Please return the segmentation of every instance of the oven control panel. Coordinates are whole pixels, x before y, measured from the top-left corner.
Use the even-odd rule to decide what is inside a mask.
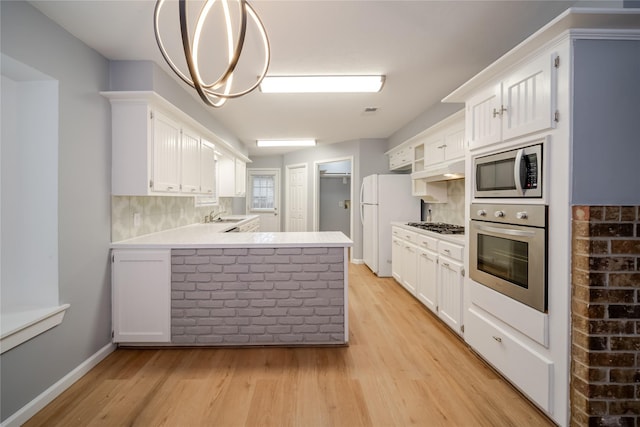
[[[471,205],[470,219],[475,220],[501,223],[526,225],[538,227],[545,227],[547,218],[547,205],[528,204],[524,205],[512,204],[487,204],[475,203]]]

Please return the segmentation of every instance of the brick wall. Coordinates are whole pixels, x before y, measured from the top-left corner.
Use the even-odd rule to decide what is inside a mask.
[[[618,206],[573,206],[572,237],[573,256],[572,263],[571,426],[621,426],[640,427],[640,207]]]
[[[345,342],[344,281],[344,248],[265,248],[243,249],[184,249],[172,251],[172,343],[184,345],[246,345],[337,344]]]

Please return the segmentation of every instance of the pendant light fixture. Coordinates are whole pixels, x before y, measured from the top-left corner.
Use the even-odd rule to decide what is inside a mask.
[[[180,33],[187,73],[180,69],[168,53],[163,42],[160,25],[160,17],[161,11],[167,0],[157,0],[154,12],[154,30],[157,43],[163,57],[176,75],[187,84],[195,89],[203,101],[208,105],[214,107],[221,107],[228,99],[240,97],[251,92],[259,86],[267,72],[270,60],[270,48],[268,38],[263,23],[249,3],[245,0],[205,0],[195,20],[193,35],[189,31],[188,13],[187,6],[188,0],[178,0]],[[233,88],[234,79],[246,39],[246,31],[249,24],[253,25],[260,37],[264,54],[262,61],[262,68],[258,75],[258,80],[239,90]],[[226,66],[218,77],[209,82],[205,82],[203,78],[204,73],[201,68],[205,60],[200,57],[201,53],[211,54],[211,47],[206,46],[206,40],[201,40],[205,25],[209,25],[217,27],[226,27],[226,53],[218,52],[219,57],[215,58],[217,63],[226,62]],[[217,17],[213,16],[215,2],[221,6],[223,17],[215,21]],[[237,5],[239,19],[233,22],[230,2]]]

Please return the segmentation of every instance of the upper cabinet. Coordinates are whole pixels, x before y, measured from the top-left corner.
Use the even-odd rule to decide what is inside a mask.
[[[412,166],[413,152],[412,147],[405,146],[392,150],[388,152],[389,164],[389,170],[397,170],[410,169]]]
[[[246,193],[246,162],[236,157],[222,156],[218,161],[219,185],[219,196],[224,197],[244,197]]]
[[[470,148],[475,148],[543,130],[555,127],[556,115],[556,83],[557,75],[556,71],[559,64],[559,56],[554,53],[535,58],[518,68],[501,81],[482,90],[467,101],[466,106],[467,125],[470,137]]]
[[[216,156],[218,147],[203,137],[207,132],[203,130],[197,131],[198,124],[157,95],[150,93],[106,92],[102,94],[110,99],[112,107],[112,194],[136,196],[153,195],[204,195],[213,196],[216,192]],[[234,161],[234,169],[231,175],[238,184],[234,184],[234,195],[244,194],[244,179],[238,181],[235,163],[241,163],[237,168],[242,170],[241,175],[244,176],[245,161],[249,158],[234,154],[224,155]]]

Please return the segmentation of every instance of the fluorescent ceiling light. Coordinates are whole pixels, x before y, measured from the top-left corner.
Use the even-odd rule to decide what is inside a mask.
[[[364,93],[379,92],[381,89],[385,80],[385,76],[379,75],[343,75],[341,76],[266,76],[260,85],[260,90],[265,93]]]
[[[260,147],[307,147],[316,145],[316,139],[303,139],[301,140],[257,140],[257,146]]]

